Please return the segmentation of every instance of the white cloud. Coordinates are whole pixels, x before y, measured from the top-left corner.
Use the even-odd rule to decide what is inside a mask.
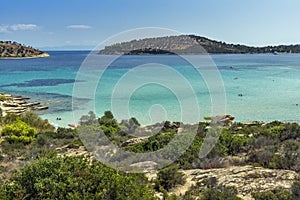
[[[0,33],[5,33],[10,32],[8,30],[8,26],[4,25],[1,25],[0,28]]]
[[[35,24],[13,24],[15,25],[11,25],[10,28],[10,29],[14,31],[23,30],[34,30],[38,28],[39,27]]]
[[[91,27],[92,26],[84,25],[78,24],[80,25],[71,25],[67,26],[67,28],[72,29],[90,29]]]
[[[1,25],[0,28],[0,33],[7,33],[12,31],[16,31],[31,30],[35,30],[39,28],[40,27],[35,24],[15,24],[11,25]]]

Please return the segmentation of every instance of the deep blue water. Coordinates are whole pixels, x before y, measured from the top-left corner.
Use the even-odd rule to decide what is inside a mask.
[[[250,121],[254,120],[265,121],[279,120],[284,121],[300,121],[300,54],[291,54],[273,55],[269,54],[253,55],[210,55],[217,67],[218,71],[214,71],[215,75],[208,75],[214,69],[212,61],[202,58],[195,61],[196,65],[192,66],[184,59],[174,56],[121,56],[106,68],[106,64],[112,56],[91,55],[84,66],[80,66],[91,52],[85,51],[56,51],[48,53],[52,56],[48,58],[30,59],[0,60],[0,92],[9,93],[29,97],[34,101],[40,101],[45,105],[49,105],[50,109],[39,113],[43,117],[63,126],[74,121],[72,113],[72,95],[74,95],[74,109],[84,111],[94,108],[99,116],[106,110],[113,110],[119,120],[124,116],[123,107],[128,107],[129,113],[145,123],[159,121],[165,119],[176,121],[182,120],[182,111],[180,106],[184,105],[185,112],[193,113],[192,99],[195,94],[200,111],[199,118],[217,113],[212,111],[213,98],[223,96],[218,94],[221,90],[212,91],[208,88],[223,88],[218,83],[216,74],[220,73],[225,89],[226,99],[218,99],[218,102],[223,102],[226,107],[226,113],[235,116],[237,121]],[[90,95],[90,84],[97,84],[93,92],[95,99],[95,104],[91,104],[93,99]],[[184,81],[188,82],[193,90],[193,94],[189,93]],[[168,66],[173,70],[163,71],[162,66]],[[206,77],[201,76],[194,67],[203,72]],[[130,94],[133,85],[139,86]],[[134,71],[135,67],[140,65],[140,71]],[[57,122],[55,118],[60,116],[63,120]],[[165,83],[170,85],[168,86],[161,84],[160,80]],[[193,60],[196,56],[186,56]],[[72,91],[75,83],[77,91]],[[152,83],[144,84],[141,83],[152,81]],[[102,78],[98,77],[102,72]],[[179,73],[182,77],[176,77]],[[207,76],[210,81],[208,85]],[[88,108],[84,106],[93,106]]]

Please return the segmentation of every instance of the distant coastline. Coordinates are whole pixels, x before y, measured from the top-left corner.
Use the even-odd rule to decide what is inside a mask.
[[[28,46],[22,45],[16,42],[6,41],[0,41],[0,59],[18,59],[37,58],[43,58],[51,56],[47,53],[34,48]]]
[[[184,54],[271,54],[278,55],[276,54],[295,53],[300,53],[300,45],[281,45],[275,46],[255,47],[237,44],[230,44],[223,42],[209,39],[204,37],[193,35],[179,35],[177,36],[171,36],[152,38],[147,38],[138,40],[134,40],[110,45],[99,51],[99,54],[110,55],[155,55],[159,54],[161,55]]]

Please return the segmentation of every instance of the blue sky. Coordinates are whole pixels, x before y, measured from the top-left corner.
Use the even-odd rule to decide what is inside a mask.
[[[145,27],[159,27],[172,29],[184,33],[200,35],[230,43],[238,43],[257,46],[300,43],[300,0],[294,0],[181,0],[85,0],[20,0],[14,1],[0,0],[2,8],[0,14],[0,40],[12,40],[40,48],[50,47],[67,48],[84,48],[93,47],[110,36],[129,29]]]

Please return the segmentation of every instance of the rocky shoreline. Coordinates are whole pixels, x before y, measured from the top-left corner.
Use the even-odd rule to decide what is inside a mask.
[[[43,54],[29,56],[21,57],[1,57],[0,55],[0,59],[4,60],[17,59],[26,59],[41,58],[46,58],[51,56],[47,53],[41,53]]]
[[[43,105],[39,102],[29,102],[27,101],[31,98],[28,98],[20,96],[12,96],[14,95],[0,93],[0,107],[2,111],[2,116],[6,116],[8,113],[12,113],[18,115],[28,111],[33,111],[44,110],[48,109],[48,107]]]

